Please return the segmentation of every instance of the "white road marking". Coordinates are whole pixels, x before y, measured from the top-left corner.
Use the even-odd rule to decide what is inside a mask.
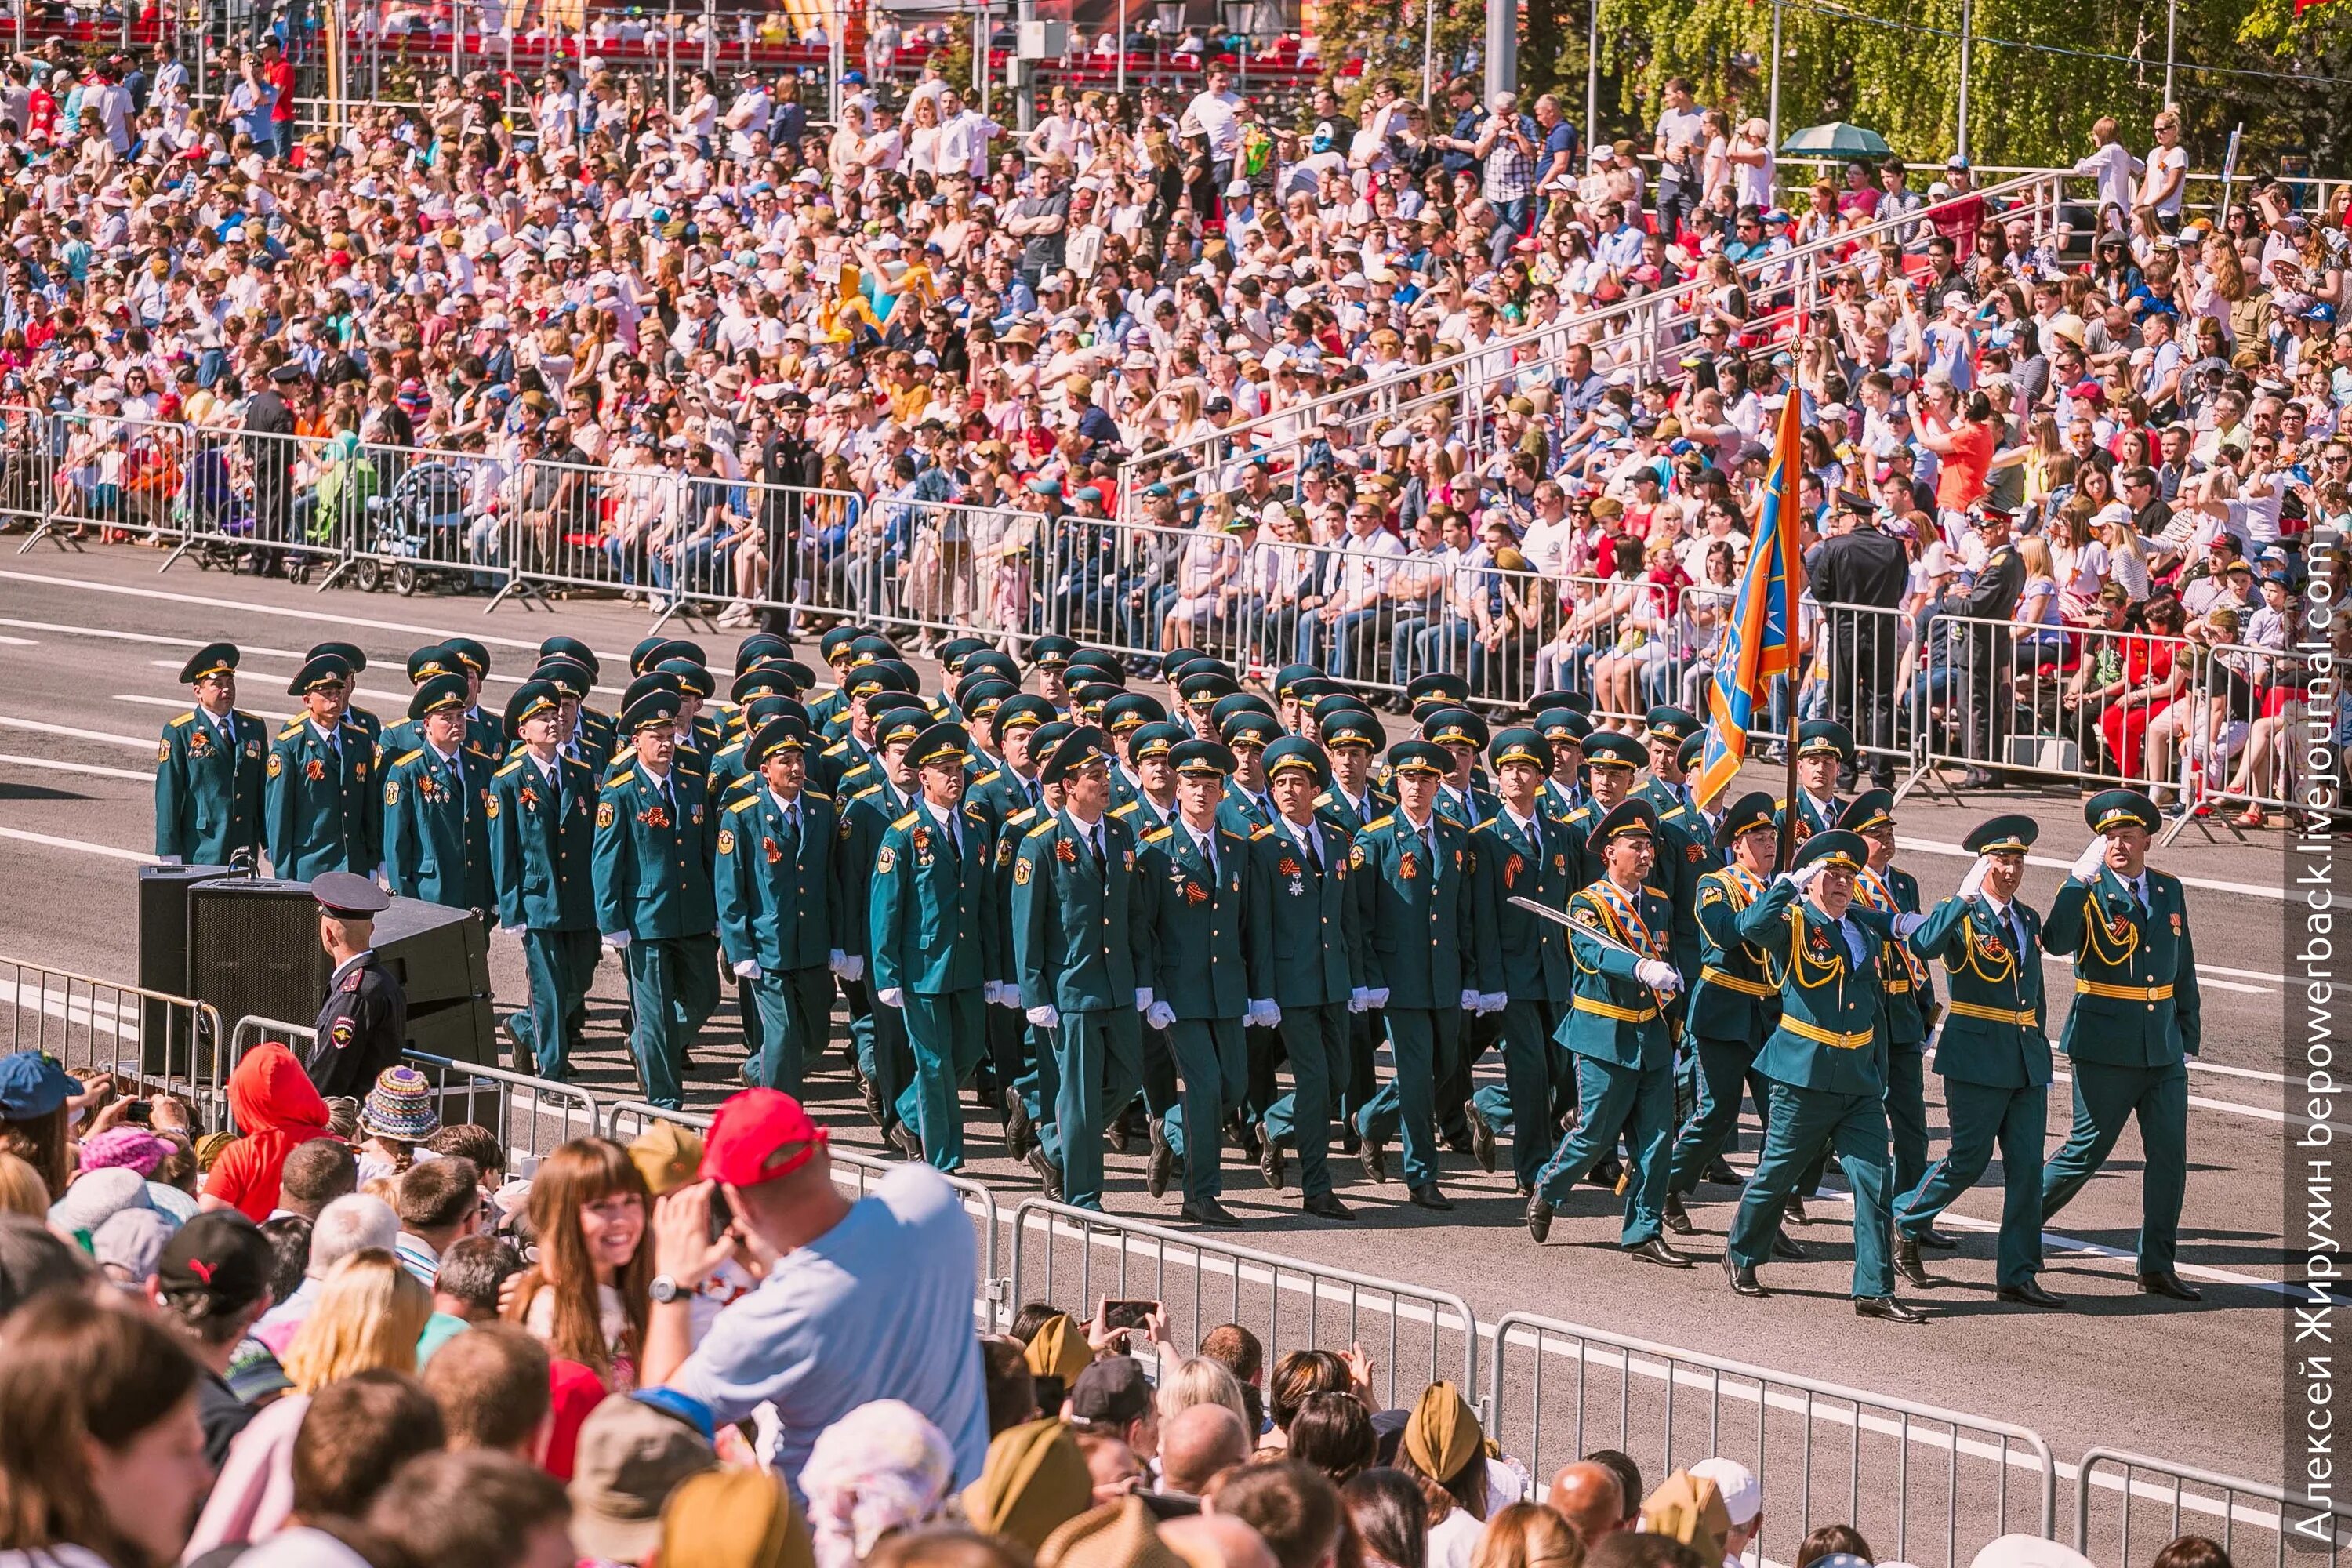
[[[0,826],[0,837],[53,847],[68,849],[142,864],[162,864],[161,860],[152,855],[74,839],[7,827]]]
[[[100,627],[0,617],[0,626],[97,638],[142,643],[153,646],[184,647],[193,649],[204,647],[211,640]],[[286,650],[265,649],[240,645],[240,652],[247,656],[265,653],[281,657],[299,658],[301,655]],[[163,667],[177,669],[183,661],[158,661]]]
[[[240,651],[246,658],[263,657],[278,658],[291,661],[299,661],[305,658],[303,653],[289,650],[272,650],[240,647]],[[530,677],[493,673],[485,678],[488,684],[520,686]],[[590,689],[594,692],[618,696],[625,694],[625,688],[593,684]],[[156,659],[149,661],[156,668],[176,670],[182,668],[182,661],[167,659]]]
[[[0,753],[0,765],[81,774],[140,782],[152,782],[152,771],[134,771],[15,754]]]
[[[37,639],[28,638],[0,635],[0,646],[30,647],[37,646]]]
[[[125,693],[114,693],[111,700],[135,705],[184,711],[191,706],[185,698],[173,698]],[[290,715],[262,710],[239,704],[239,710],[271,725],[280,725],[290,721]],[[362,700],[360,705],[363,707],[367,704]]]
[[[96,731],[9,716],[0,715],[0,728],[13,729],[102,742],[152,753],[159,742],[154,739],[128,736],[117,732]]]
[[[2285,893],[2281,888],[2180,875],[2178,879],[2184,886],[2284,902]],[[1977,855],[1956,843],[1898,836],[1899,847],[1930,853],[1975,859]],[[2027,855],[2026,864],[2059,870],[2071,870],[2072,861],[2046,856]]]

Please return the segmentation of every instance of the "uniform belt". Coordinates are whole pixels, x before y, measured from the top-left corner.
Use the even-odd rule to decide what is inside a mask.
[[[1702,982],[1752,996],[1769,999],[1778,996],[1780,989],[1765,982],[1742,978],[1718,967],[1708,965],[1702,967]]]
[[[2152,1002],[2168,1000],[2173,997],[2174,988],[2170,984],[2146,986],[2112,984],[2077,978],[2075,984],[2076,994],[2121,1000]]]
[[[1851,1050],[1865,1047],[1872,1043],[1874,1031],[1866,1029],[1851,1034],[1842,1034],[1784,1014],[1780,1020],[1780,1027],[1798,1037],[1839,1049]]]
[[[1953,1015],[1998,1023],[2010,1024],[2026,1027],[2038,1027],[2036,1009],[2007,1009],[1979,1005],[1955,999],[1948,1002],[1948,1011]]]
[[[1621,1022],[1638,1024],[1654,1020],[1659,1016],[1658,1008],[1652,1006],[1637,1010],[1621,1006],[1580,995],[1573,998],[1572,1009]]]

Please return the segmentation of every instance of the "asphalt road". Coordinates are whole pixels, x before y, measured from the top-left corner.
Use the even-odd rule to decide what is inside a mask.
[[[2207,1296],[2192,1309],[2135,1295],[2130,1253],[2140,1201],[2137,1139],[2131,1135],[2048,1237],[2047,1284],[2074,1309],[2050,1315],[1994,1301],[1991,1260],[1999,1188],[1979,1186],[1946,1220],[1965,1245],[1930,1264],[1944,1284],[1906,1295],[1935,1311],[1931,1324],[1908,1330],[1855,1320],[1845,1302],[1852,1253],[1843,1209],[1824,1198],[1800,1233],[1817,1260],[1766,1268],[1769,1300],[1734,1299],[1714,1268],[1736,1190],[1703,1187],[1693,1208],[1699,1269],[1671,1276],[1617,1254],[1613,1201],[1589,1188],[1567,1204],[1547,1247],[1529,1241],[1504,1176],[1450,1157],[1444,1180],[1457,1210],[1438,1217],[1405,1206],[1401,1184],[1370,1185],[1345,1161],[1341,1195],[1361,1216],[1351,1226],[1308,1220],[1234,1157],[1226,1202],[1249,1222],[1241,1244],[1459,1293],[1485,1322],[1527,1311],[2022,1424],[2043,1434],[2063,1462],[2095,1443],[2137,1449],[2255,1479],[2277,1476],[2283,1418],[2281,1356],[2283,848],[2277,833],[2193,830],[2158,859],[2188,882],[2204,990],[2205,1050],[2191,1073],[2191,1173],[2183,1223],[2182,1270]],[[133,976],[132,870],[152,847],[152,767],[158,728],[186,704],[176,668],[199,643],[226,636],[244,647],[243,707],[273,717],[292,710],[283,686],[310,643],[333,636],[359,641],[377,662],[362,679],[361,701],[390,717],[406,700],[400,660],[416,644],[462,631],[484,640],[498,665],[493,691],[509,690],[541,637],[559,630],[584,637],[606,660],[609,707],[628,647],[648,628],[645,614],[604,600],[483,614],[479,599],[372,596],[201,573],[186,563],[159,576],[160,552],[123,546],[68,552],[46,544],[0,563],[0,954],[113,980]],[[1930,898],[1950,891],[1969,864],[1957,841],[1994,811],[2030,809],[2045,829],[2024,896],[2043,903],[2086,837],[2074,795],[2011,792],[1960,799],[1915,793],[1900,810],[1905,858]],[[617,1033],[618,969],[598,973],[585,1087],[619,1097],[635,1086]],[[994,1116],[972,1117],[973,1174],[996,1187],[1006,1214],[1034,1188],[1003,1157]],[[812,1097],[849,1148],[874,1145],[837,1056],[815,1076]],[[1113,1211],[1172,1220],[1177,1197],[1149,1199],[1139,1157],[1110,1157]],[[708,1034],[695,1103],[716,1104],[740,1054],[723,1013]],[[492,973],[502,998],[523,993],[520,948],[494,937]],[[1366,1342],[1389,1342],[1383,1308],[1365,1307]],[[718,665],[737,639],[699,628]],[[2050,1123],[2053,1150],[2071,1112],[2054,1095]],[[1940,1151],[1941,1109],[1931,1076],[1930,1116]],[[1076,1289],[1066,1263],[1055,1292]]]

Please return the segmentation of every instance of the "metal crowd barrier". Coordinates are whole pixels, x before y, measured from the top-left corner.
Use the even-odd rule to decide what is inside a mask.
[[[17,959],[0,957],[0,1006],[6,1017],[7,1042],[2,1054],[39,1050],[77,1078],[107,1072],[142,1097],[169,1095],[185,1099],[203,1127],[218,1127],[225,1121],[226,1036],[217,1009],[199,1000],[106,981]]]
[[[2352,1542],[2352,1503],[2338,1501],[2315,1508],[2273,1484],[2244,1479],[2101,1446],[2085,1451],[2077,1469],[2072,1544],[2095,1563],[2134,1568],[2148,1555],[2150,1540],[2158,1546],[2187,1532],[2216,1539],[2237,1568],[2284,1568],[2290,1557],[2335,1564]]]
[[[1012,1217],[1011,1309],[1040,1300],[1090,1317],[1100,1300],[1156,1300],[1171,1342],[1189,1346],[1222,1322],[1237,1322],[1255,1330],[1270,1361],[1295,1349],[1344,1350],[1360,1344],[1373,1362],[1376,1391],[1389,1407],[1440,1378],[1454,1381],[1465,1398],[1475,1398],[1479,1328],[1461,1296],[1265,1252],[1129,1218],[1033,1198],[1018,1205]],[[1408,1356],[1415,1372],[1403,1378]]]
[[[1852,1523],[1873,1542],[1882,1559],[1933,1568],[1960,1568],[1987,1541],[2016,1530],[2053,1534],[2056,1468],[2046,1442],[2030,1428],[1539,1317],[1513,1312],[1494,1323],[1486,1431],[1541,1483],[1563,1466],[1602,1446],[1629,1453],[1649,1477],[1718,1455],[1736,1459],[1756,1474],[1763,1492],[1761,1560],[1789,1562],[1811,1526],[1832,1518]]]

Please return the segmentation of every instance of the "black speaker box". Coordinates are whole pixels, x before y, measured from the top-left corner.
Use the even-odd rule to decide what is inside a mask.
[[[187,951],[189,890],[199,882],[229,875],[230,868],[213,866],[142,866],[137,872],[137,938],[136,983],[142,989],[174,995],[184,994],[188,979]],[[184,1013],[163,1003],[142,1000],[140,1041],[142,1071],[152,1076],[183,1078],[191,1074],[201,1043],[189,1039]],[[217,1048],[214,1042],[201,1042],[202,1050]]]

